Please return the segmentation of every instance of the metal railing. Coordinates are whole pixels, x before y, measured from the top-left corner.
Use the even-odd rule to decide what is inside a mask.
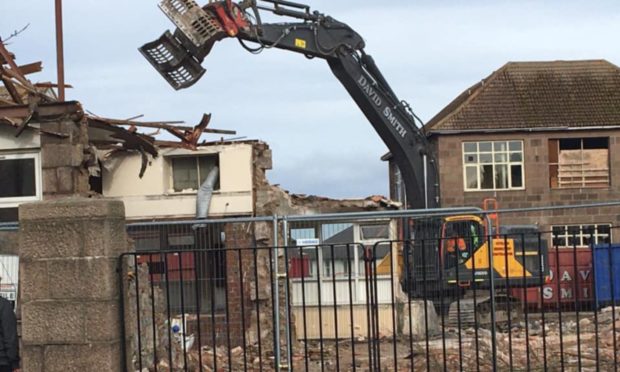
[[[440,212],[410,216],[399,213],[179,222],[128,225],[128,231],[136,243],[136,251],[122,256],[120,275],[123,289],[127,369],[208,371],[267,370],[341,371],[392,370],[512,370],[618,370],[620,318],[620,245],[611,244],[618,228],[610,226],[608,234],[597,234],[587,227],[571,231],[581,239],[564,239],[575,244],[559,246],[551,231],[533,231],[525,227],[485,234],[462,230],[455,234],[436,237],[424,233],[436,228]],[[586,240],[590,246],[576,245]],[[459,210],[459,214],[476,212]]]

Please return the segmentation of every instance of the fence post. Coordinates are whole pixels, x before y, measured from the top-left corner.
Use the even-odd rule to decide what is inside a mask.
[[[285,310],[286,318],[286,330],[287,360],[287,364],[288,370],[293,370],[292,361],[292,352],[293,344],[291,328],[291,320],[290,316],[291,310],[290,308],[291,304],[289,289],[289,285],[288,266],[289,262],[286,258],[288,257],[286,251],[289,245],[289,230],[288,221],[286,216],[280,218],[282,222],[283,238],[283,245],[285,261],[284,265],[285,269],[284,277],[286,281],[284,286],[285,300],[286,312]]]
[[[273,293],[273,297],[274,330],[274,359],[275,370],[279,372],[281,367],[280,342],[280,304],[279,298],[280,294],[279,287],[279,278],[280,274],[279,272],[278,225],[278,219],[277,215],[273,215],[273,262],[269,263],[273,266],[272,274],[273,272],[272,284],[274,288]]]
[[[489,281],[491,297],[491,330],[492,358],[492,362],[493,370],[497,370],[497,356],[496,333],[496,318],[495,313],[496,309],[495,296],[496,292],[495,285],[494,254],[493,249],[493,235],[489,231],[488,248],[489,274]],[[491,221],[488,214],[485,217],[487,224],[487,226],[491,226]],[[495,233],[499,234],[499,230]],[[474,312],[474,316],[476,316],[476,312]]]

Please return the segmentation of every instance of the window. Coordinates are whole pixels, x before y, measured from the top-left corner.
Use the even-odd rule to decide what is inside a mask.
[[[173,179],[173,188],[175,192],[180,192],[186,190],[198,190],[207,177],[209,173],[215,166],[219,166],[219,159],[217,155],[207,155],[205,156],[181,157],[175,157],[171,158],[172,173]],[[219,176],[213,189],[218,190],[219,188]]]
[[[375,266],[379,267],[390,252],[392,245],[388,242],[390,239],[390,225],[388,221],[383,223],[368,223],[359,225],[359,235],[360,243],[363,244],[366,254],[374,258],[376,262]],[[358,262],[360,275],[364,275],[366,268],[366,263],[365,263],[362,254]]]
[[[378,277],[390,275],[390,271],[389,264],[391,264],[390,256],[389,254],[393,244],[387,243],[380,243],[376,245],[364,245],[364,252],[360,251],[358,257],[359,275],[361,278],[365,278],[367,274],[367,270],[371,270],[374,271],[376,276]],[[373,259],[369,262],[366,261],[365,256]],[[386,264],[388,265],[386,269],[382,269]]]
[[[23,202],[41,200],[41,183],[39,159],[39,155],[34,153],[26,153],[22,154],[0,154],[0,208],[14,208]]]
[[[354,231],[353,224],[347,223],[326,223],[316,227],[318,229],[301,227],[291,229],[290,234],[293,239],[315,239],[317,229],[321,232],[322,242],[320,246],[306,246],[290,250],[288,254],[291,261],[291,276],[295,278],[303,277],[316,279],[319,269],[321,277],[328,279],[335,277],[338,278],[345,278],[349,276],[355,277],[357,274],[350,270],[354,267],[356,259]],[[316,265],[321,260],[322,265]]]
[[[380,239],[385,240],[389,240],[389,224],[381,224],[379,225],[360,225],[360,231],[361,239],[364,240]]]
[[[609,150],[609,138],[583,138],[553,139],[549,140],[549,162],[550,188],[587,188],[608,187],[610,183]]]
[[[350,274],[352,278],[355,276],[355,272],[350,270],[353,268],[355,255],[354,251],[355,247],[351,246],[333,246],[333,256],[331,250],[332,246],[323,248],[323,257],[324,261],[322,274],[327,278],[347,278]]]
[[[316,232],[314,228],[313,227],[309,227],[307,228],[292,228],[290,232],[290,237],[295,240],[300,239],[314,239],[316,236]]]
[[[463,158],[465,191],[524,189],[523,141],[487,141],[483,142],[463,142]]]
[[[320,223],[313,227],[290,227],[290,236],[293,240],[293,246],[287,248],[286,256],[288,261],[289,276],[292,280],[292,301],[295,305],[308,304],[317,304],[319,300],[325,304],[331,304],[335,300],[337,304],[366,303],[366,282],[369,278],[366,271],[372,264],[380,303],[390,303],[392,281],[391,276],[393,269],[391,255],[393,245],[389,241],[394,235],[390,221],[370,221],[363,223]],[[365,256],[374,252],[374,262],[365,260]],[[300,243],[300,239],[308,240]]]
[[[455,268],[460,262],[463,262],[471,257],[476,249],[484,243],[485,239],[485,233],[483,225],[477,221],[473,220],[460,220],[450,220],[446,221],[441,242],[444,260],[444,267],[447,269]]]
[[[559,248],[588,247],[594,244],[609,244],[611,241],[611,224],[599,224],[597,225],[569,225],[553,226],[552,230],[553,246]]]

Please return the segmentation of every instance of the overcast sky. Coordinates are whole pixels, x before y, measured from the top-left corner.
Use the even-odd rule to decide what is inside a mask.
[[[236,130],[238,135],[267,142],[273,150],[273,170],[268,173],[269,180],[293,192],[343,198],[360,197],[376,194],[388,195],[387,165],[378,159],[388,150],[323,61],[280,50],[268,50],[257,56],[246,52],[232,38],[219,42],[202,65],[208,70],[200,82],[186,90],[175,92],[136,50],[139,46],[158,37],[173,26],[158,8],[156,0],[64,0],[64,21],[66,81],[75,87],[67,92],[67,98],[81,101],[87,110],[105,117],[127,118],[144,113],[144,120],[183,120],[194,126],[205,112],[213,114],[211,127]],[[568,0],[526,1],[445,1],[307,0],[311,7],[348,24],[366,39],[366,52],[372,55],[399,98],[407,100],[422,119],[426,122],[465,89],[510,61],[601,59],[620,65],[620,1],[574,1]],[[54,0],[0,0],[0,35],[4,38],[29,23],[27,31],[12,40],[9,48],[17,57],[20,64],[43,60],[44,72],[29,77],[35,81],[56,81],[54,14]],[[218,139],[213,135],[207,135],[206,140]]]

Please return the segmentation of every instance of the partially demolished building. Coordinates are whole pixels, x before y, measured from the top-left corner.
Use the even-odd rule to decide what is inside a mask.
[[[256,140],[242,141],[202,140],[204,134],[232,135],[236,131],[207,128],[211,115],[204,115],[199,124],[194,127],[179,125],[183,122],[150,122],[104,118],[86,112],[78,101],[60,102],[54,93],[52,83],[32,83],[25,77],[42,69],[40,62],[19,66],[14,61],[14,56],[0,44],[2,86],[0,90],[0,146],[3,177],[0,189],[0,222],[17,221],[17,207],[20,203],[70,195],[94,196],[100,195],[124,199],[129,220],[149,220],[165,218],[187,218],[195,215],[195,200],[197,192],[210,170],[217,166],[218,174],[209,215],[218,217],[268,215],[281,211],[305,213],[370,210],[388,205],[381,198],[353,201],[332,201],[322,198],[291,195],[268,184],[265,175],[266,170],[271,169],[271,153],[267,144]],[[176,140],[163,140],[155,136],[163,131]],[[144,134],[137,130],[152,129],[155,134]]]
[[[201,247],[196,231],[173,232],[165,226],[170,222],[203,218],[225,220],[229,218],[283,215],[304,215],[324,213],[372,211],[399,208],[397,204],[377,195],[366,199],[334,200],[323,197],[291,194],[277,186],[269,184],[265,173],[272,168],[271,151],[266,143],[258,140],[229,141],[221,139],[210,141],[202,140],[203,134],[232,135],[234,131],[208,128],[211,116],[205,115],[197,126],[185,126],[180,122],[150,122],[104,118],[87,112],[78,101],[60,102],[53,91],[55,83],[33,84],[25,76],[41,70],[41,63],[19,66],[0,42],[0,75],[3,85],[0,90],[0,223],[18,221],[18,204],[72,196],[117,198],[123,201],[128,222],[156,221],[159,225],[148,229],[128,229],[138,251],[170,250],[176,247],[193,248]],[[227,298],[227,308],[239,310],[243,303],[270,311],[269,286],[257,294],[250,290],[254,281],[270,282],[269,249],[262,249],[258,254],[248,251],[240,258],[233,253],[207,256],[209,268],[202,271],[195,265],[195,271],[202,281],[213,283],[219,280],[234,285],[241,280],[251,283],[236,297]],[[241,247],[264,248],[274,246],[274,233],[269,223],[238,224],[222,222],[218,227],[218,241],[210,248]],[[15,253],[15,233],[0,233],[1,253]],[[226,333],[232,334],[239,343],[243,337],[262,337],[251,327],[234,333],[229,323]],[[237,269],[241,262],[248,267],[255,267],[256,278],[239,278]],[[217,284],[211,290],[205,289],[203,298],[217,296]],[[156,135],[163,131],[175,140],[163,140]],[[266,317],[251,324],[272,321]],[[202,199],[205,185],[207,190],[206,201]],[[141,133],[146,129],[153,130],[154,134]]]

